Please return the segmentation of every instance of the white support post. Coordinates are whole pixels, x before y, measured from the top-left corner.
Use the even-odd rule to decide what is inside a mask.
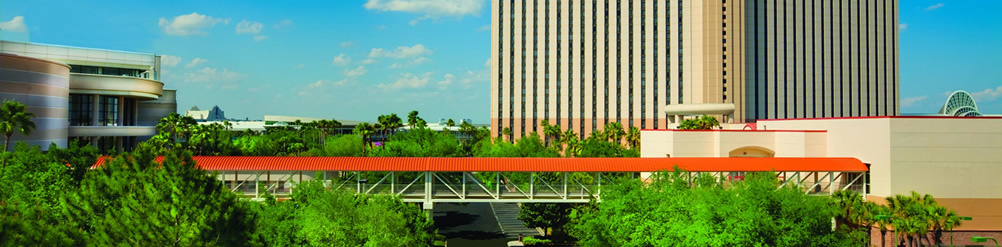
[[[596,194],[596,198],[600,198],[601,188],[601,183],[602,179],[601,178],[602,173],[600,172],[598,172],[597,177],[597,183]]]
[[[534,198],[534,182],[535,174],[534,172],[530,172],[530,183],[529,198],[530,200]]]
[[[566,200],[568,197],[568,189],[567,176],[567,172],[563,172],[563,198]]]
[[[467,196],[466,189],[466,172],[462,172],[461,174],[462,180],[462,197],[465,198],[466,194]]]
[[[500,199],[500,172],[501,171],[497,172],[495,177],[496,183],[495,182],[496,188],[496,194],[499,201]]]
[[[433,188],[432,179],[432,172],[425,172],[425,203],[426,205],[431,203],[432,199],[432,192]]]
[[[395,172],[390,171],[390,180],[391,194],[396,194],[397,192],[395,189]]]
[[[260,194],[259,192],[260,184],[260,174],[258,174],[255,178],[255,198],[259,198]]]
[[[834,191],[836,186],[834,186],[834,173],[830,171],[828,172],[829,182],[829,195],[835,194],[834,193]]]
[[[865,202],[866,199],[866,195],[868,194],[867,187],[867,175],[868,171],[864,171],[861,175],[863,180],[862,187],[862,195]]]
[[[360,172],[355,172],[356,182],[356,193],[361,193],[361,181]]]

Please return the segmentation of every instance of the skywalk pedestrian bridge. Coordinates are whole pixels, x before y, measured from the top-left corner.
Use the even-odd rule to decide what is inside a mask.
[[[569,203],[586,203],[593,198],[601,201],[604,186],[620,182],[624,179],[645,179],[653,172],[681,170],[683,178],[691,183],[701,178],[729,182],[743,179],[747,172],[772,172],[783,186],[794,185],[808,194],[826,195],[841,190],[853,190],[866,195],[867,185],[867,165],[854,158],[439,158],[381,157],[256,157],[234,156],[194,156],[195,165],[214,173],[231,191],[240,193],[249,198],[259,198],[267,192],[279,198],[288,198],[298,182],[321,179],[331,188],[367,194],[394,194],[406,202],[424,203],[428,209],[433,203],[482,202]]]

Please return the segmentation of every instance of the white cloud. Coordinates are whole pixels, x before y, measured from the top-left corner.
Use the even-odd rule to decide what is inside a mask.
[[[209,34],[203,30],[213,27],[218,23],[228,24],[230,19],[215,18],[194,12],[192,13],[175,17],[171,20],[161,17],[159,20],[159,25],[166,34],[179,36],[196,35],[206,35]]]
[[[391,84],[379,84],[378,87],[382,89],[387,90],[407,88],[421,88],[427,85],[430,80],[432,73],[428,72],[421,75],[414,75],[410,73],[406,73],[398,80]]]
[[[483,26],[477,29],[478,32],[490,31],[491,29],[491,25],[486,25],[484,26]]]
[[[186,63],[185,68],[191,68],[197,66],[201,64],[207,63],[210,60],[206,59],[200,58],[196,58],[192,60],[187,64]]]
[[[361,60],[361,64],[371,64],[376,62],[376,60],[372,58],[368,58],[366,59],[362,61]]]
[[[411,26],[415,26],[422,20],[416,19],[410,21],[407,23]]]
[[[332,64],[336,66],[345,66],[349,64],[351,60],[352,59],[344,54],[340,54],[334,58]]]
[[[225,69],[220,70],[215,68],[211,68],[207,67],[193,72],[186,73],[184,76],[184,82],[204,82],[206,87],[210,89],[218,85],[221,89],[233,89],[238,88],[237,81],[245,77],[245,75]]]
[[[425,63],[430,61],[432,60],[425,58],[427,57],[419,57],[415,59],[404,63],[394,63],[389,67],[392,69],[397,69],[402,68],[411,67]]]
[[[264,40],[268,38],[268,36],[264,35],[254,35],[253,40],[255,41],[259,41]]]
[[[410,47],[404,46],[398,47],[394,50],[390,51],[380,48],[373,48],[369,55],[370,58],[387,57],[401,59],[433,54],[431,50],[426,48],[421,44],[417,44]]]
[[[482,82],[488,82],[490,79],[490,70],[484,70],[476,71],[468,70],[465,74],[463,79],[460,81],[467,87],[472,86],[473,83]]]
[[[288,19],[285,19],[274,25],[273,26],[274,29],[281,29],[292,26],[294,22]]]
[[[24,22],[24,16],[15,16],[9,21],[4,22],[0,22],[0,30],[15,32],[27,32],[27,28]]]
[[[901,99],[902,108],[903,107],[912,107],[916,105],[918,103],[927,99],[929,97],[927,96],[917,96],[915,97],[910,97]]]
[[[479,16],[481,10],[484,6],[484,0],[369,0],[363,5],[366,9],[382,11],[395,11],[422,14],[425,16],[434,18],[444,16],[452,16],[459,17],[467,15]]]
[[[236,34],[259,34],[264,26],[262,23],[245,20],[243,20],[236,25]]]
[[[976,102],[988,102],[993,101],[999,98],[1002,94],[1002,86],[993,89],[992,88],[988,88],[981,91],[971,92],[970,94],[974,98]]]
[[[445,74],[443,80],[436,83],[438,85],[439,89],[444,90],[446,89],[453,84],[454,79],[455,81],[455,76],[450,73]]]
[[[368,72],[365,68],[364,66],[359,66],[353,69],[346,69],[344,73],[345,73],[346,76],[351,77],[359,77],[364,75]]]
[[[908,24],[906,23],[900,23],[898,27],[900,31],[901,30],[903,31],[906,30],[908,28]]]
[[[938,3],[936,4],[925,8],[925,10],[929,11],[938,9],[944,7],[944,3]]]
[[[354,43],[349,41],[343,41],[345,42],[340,42],[339,45],[342,48],[349,48],[354,46]]]
[[[308,85],[307,86],[308,89],[317,89],[325,87],[337,87],[346,85],[348,82],[348,78],[343,79],[338,81],[320,80],[319,80],[315,82]]]
[[[313,83],[308,84],[304,87],[298,87],[298,95],[302,96],[306,96],[311,95],[318,92],[322,92],[324,89],[340,87],[348,85],[353,82],[349,78],[345,78],[337,81],[323,80],[319,80]]]
[[[161,55],[161,65],[167,67],[174,67],[178,65],[182,59],[181,57],[177,57],[168,55]]]
[[[490,68],[491,66],[491,60],[492,62],[491,58],[488,58],[483,65],[484,65],[485,68]]]
[[[299,64],[292,67],[295,69],[303,69],[305,66],[305,64]]]

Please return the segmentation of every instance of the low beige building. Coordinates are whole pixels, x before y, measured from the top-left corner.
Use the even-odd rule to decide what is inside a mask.
[[[644,130],[641,134],[642,157],[856,157],[870,166],[867,199],[881,201],[885,197],[898,194],[909,194],[913,191],[923,194],[931,194],[942,204],[957,211],[959,215],[974,217],[973,221],[963,223],[959,230],[1002,230],[1002,179],[997,178],[1002,172],[1002,117],[859,117],[853,118],[792,119],[788,120],[760,120],[756,123],[728,126],[721,130]]]
[[[8,41],[0,40],[0,99],[17,101],[25,104],[28,111],[34,114],[35,130],[29,135],[14,134],[13,140],[39,146],[46,151],[51,143],[64,148],[71,139],[93,144],[103,150],[128,150],[156,133],[155,126],[158,120],[176,111],[176,91],[164,88],[164,83],[160,81],[160,56],[153,54]]]

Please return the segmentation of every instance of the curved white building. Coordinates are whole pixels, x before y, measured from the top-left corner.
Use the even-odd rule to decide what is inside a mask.
[[[974,99],[968,92],[959,89],[951,94],[938,113],[942,115],[962,117],[975,117],[982,116],[984,115],[980,112]]]
[[[45,149],[52,143],[64,148],[70,138],[95,145],[103,150],[114,149],[120,150],[133,148],[140,138],[154,136],[156,120],[176,110],[175,91],[164,89],[164,84],[160,80],[160,56],[150,54],[4,41],[0,42],[0,99],[16,100],[25,104],[30,112],[34,112],[37,129],[28,136],[16,135],[13,140],[41,146]]]

